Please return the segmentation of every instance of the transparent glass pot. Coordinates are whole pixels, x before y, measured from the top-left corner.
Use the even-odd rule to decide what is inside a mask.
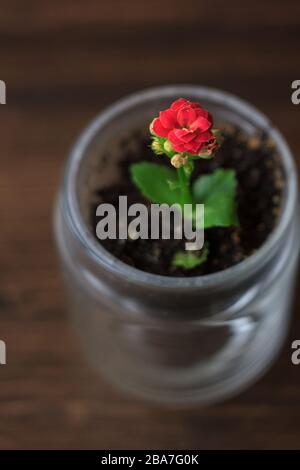
[[[169,402],[196,402],[204,404],[221,400],[236,393],[253,381],[268,367],[281,346],[287,332],[299,246],[296,172],[289,148],[281,135],[260,112],[234,96],[212,89],[194,86],[174,86],[150,89],[125,98],[101,113],[82,134],[70,154],[58,196],[55,214],[55,229],[73,321],[78,331],[84,349],[93,365],[114,382],[138,395],[154,400]],[[140,271],[123,263],[105,250],[95,239],[89,219],[89,203],[93,189],[116,177],[116,161],[122,157],[120,142],[134,130],[147,127],[153,116],[173,100],[181,96],[199,101],[213,113],[215,120],[237,124],[250,134],[262,128],[274,141],[282,159],[287,181],[282,214],[278,224],[262,247],[252,256],[232,268],[207,276],[188,278],[176,278],[159,276]]]

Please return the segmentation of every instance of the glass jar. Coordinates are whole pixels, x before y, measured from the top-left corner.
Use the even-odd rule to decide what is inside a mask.
[[[262,114],[250,105],[231,95],[217,90],[194,86],[174,86],[150,89],[125,98],[101,113],[82,134],[69,155],[58,197],[55,214],[55,232],[73,319],[84,349],[93,365],[115,383],[132,392],[149,399],[167,402],[195,402],[204,404],[225,399],[249,385],[269,366],[279,350],[286,335],[290,319],[290,311],[299,246],[299,223],[297,205],[297,183],[296,172],[289,148],[281,135]],[[120,142],[134,130],[148,125],[154,115],[180,96],[200,102],[214,114],[215,120],[237,124],[250,134],[263,129],[275,143],[283,164],[287,182],[284,196],[283,209],[279,222],[262,247],[246,260],[226,270],[202,277],[176,278],[160,276],[140,271],[124,263],[105,250],[93,235],[89,217],[89,202],[93,189],[116,175],[114,165],[121,156]]]

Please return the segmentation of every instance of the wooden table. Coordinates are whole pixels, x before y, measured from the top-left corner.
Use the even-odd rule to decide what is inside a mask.
[[[0,338],[7,342],[7,366],[0,366],[0,448],[98,448],[225,449],[300,448],[300,368],[291,364],[291,341],[300,337],[299,307],[300,295],[298,290],[294,319],[289,338],[278,360],[262,380],[239,397],[224,404],[203,409],[165,408],[138,401],[113,389],[92,372],[82,358],[69,327],[52,236],[52,206],[65,156],[75,138],[85,124],[105,106],[125,94],[149,86],[171,83],[191,83],[218,87],[234,93],[252,102],[272,118],[285,135],[300,164],[299,120],[300,108],[291,104],[291,81],[299,78],[300,3],[293,0],[265,2],[254,0],[248,3],[238,1],[194,0],[110,1],[56,0],[39,2],[32,0],[0,0],[0,78],[7,83],[7,104],[0,106],[1,169],[0,174]]]

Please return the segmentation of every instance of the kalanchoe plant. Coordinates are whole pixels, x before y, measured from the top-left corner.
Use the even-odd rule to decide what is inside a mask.
[[[183,204],[204,204],[204,229],[215,227],[227,227],[238,224],[236,209],[236,182],[235,171],[230,169],[219,169],[210,174],[201,175],[193,182],[192,175],[196,160],[212,158],[222,143],[221,132],[217,129],[213,129],[213,116],[198,103],[181,98],[172,103],[171,107],[160,112],[158,116],[150,123],[150,131],[152,138],[151,148],[155,154],[159,156],[166,155],[174,168],[148,162],[141,162],[131,165],[131,175],[133,181],[145,198],[154,203],[179,204],[182,208]],[[191,269],[205,262],[209,252],[209,248],[206,243],[200,252],[192,253],[183,251],[176,253],[173,259],[173,265],[187,269]]]

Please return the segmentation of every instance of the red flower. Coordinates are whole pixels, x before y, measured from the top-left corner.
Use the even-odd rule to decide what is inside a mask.
[[[215,142],[215,138],[211,130],[213,123],[213,119],[208,111],[201,107],[199,103],[193,103],[181,98],[172,103],[170,108],[160,112],[158,118],[155,118],[151,125],[151,132],[160,137],[167,138],[171,143],[174,151],[182,153],[189,153],[197,156],[207,146],[209,142]]]

